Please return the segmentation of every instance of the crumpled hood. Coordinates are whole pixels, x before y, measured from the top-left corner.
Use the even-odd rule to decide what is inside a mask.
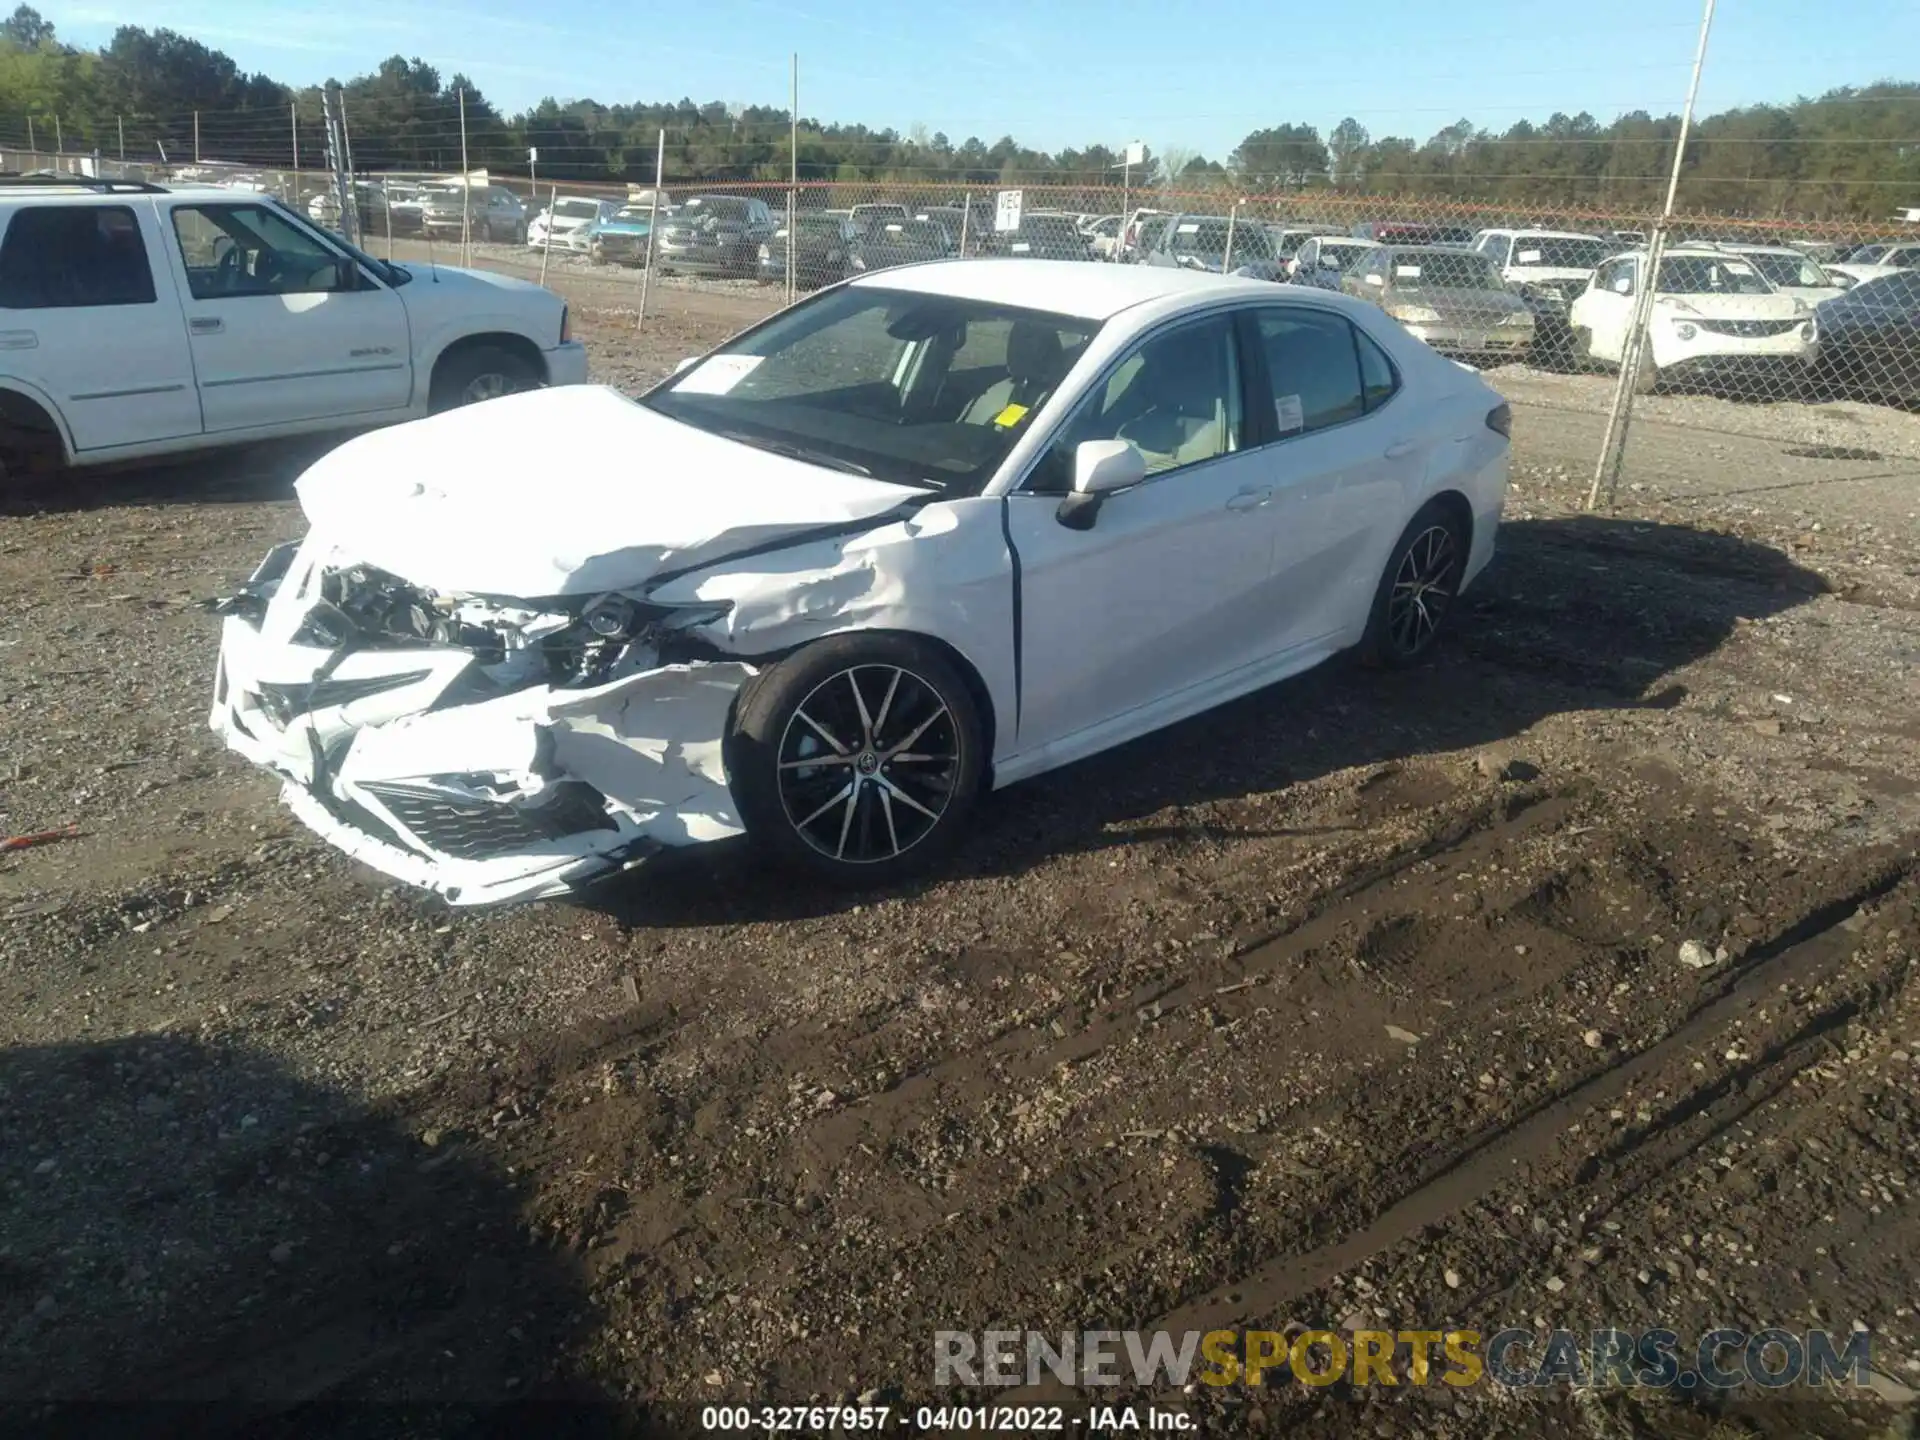
[[[364,435],[348,441],[310,467],[294,487],[313,528],[344,553],[431,590],[529,598],[592,593],[630,586],[788,536],[885,515],[925,492],[829,470],[726,440],[646,409],[604,386],[566,386],[510,396]]]

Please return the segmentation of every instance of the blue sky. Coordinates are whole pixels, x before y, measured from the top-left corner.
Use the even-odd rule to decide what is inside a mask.
[[[1252,128],[1300,119],[1327,129],[1350,113],[1374,133],[1425,137],[1461,116],[1499,130],[1518,119],[1589,110],[1604,122],[1623,110],[1677,111],[1684,99],[1699,23],[1699,0],[1610,0],[1587,6],[1434,4],[1432,0],[1324,4],[1309,0],[1216,0],[1202,9],[1152,0],[988,0],[911,8],[816,1],[714,0],[673,8],[600,0],[537,7],[504,0],[403,0],[323,10],[294,0],[176,0],[106,5],[49,0],[39,7],[69,43],[102,44],[118,24],[175,28],[228,53],[242,66],[297,85],[361,74],[392,53],[421,56],[448,74],[465,71],[502,110],[515,111],[548,96],[614,101],[695,98],[786,105],[789,54],[799,52],[802,115],[993,140],[1006,133],[1041,148],[1142,139],[1159,151],[1178,145],[1220,160]],[[1699,100],[1704,111],[1804,94],[1920,71],[1920,4],[1913,0],[1846,0],[1813,8],[1802,0],[1721,0]]]

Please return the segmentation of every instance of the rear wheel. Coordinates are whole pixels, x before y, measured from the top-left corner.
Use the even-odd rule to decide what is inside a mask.
[[[1413,517],[1393,549],[1378,588],[1360,651],[1365,662],[1392,669],[1407,665],[1422,657],[1433,643],[1462,583],[1470,542],[1456,515],[1438,501],[1430,501]]]
[[[540,381],[532,366],[519,355],[496,345],[476,345],[444,358],[436,368],[431,386],[430,409],[436,413],[537,387]]]
[[[972,808],[985,763],[983,727],[970,690],[949,661],[933,645],[911,636],[876,633],[833,637],[805,647],[767,670],[741,694],[727,749],[728,782],[751,838],[774,856],[840,886],[883,885],[938,861],[959,837]]]

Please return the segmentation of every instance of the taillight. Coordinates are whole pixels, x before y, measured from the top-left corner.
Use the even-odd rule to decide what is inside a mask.
[[[571,341],[570,314],[569,308],[563,305],[560,333],[560,343],[564,345]]]
[[[1489,411],[1486,417],[1487,426],[1504,437],[1511,438],[1511,410],[1509,405],[1503,402]]]

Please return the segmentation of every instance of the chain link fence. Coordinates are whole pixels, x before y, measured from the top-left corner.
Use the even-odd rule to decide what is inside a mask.
[[[341,214],[346,187],[331,170],[125,163],[90,156],[0,149],[0,168],[209,184],[276,197],[377,255],[463,261],[545,279],[592,273],[635,276],[635,304],[644,315],[648,282],[718,284],[762,296],[769,310],[854,275],[954,256],[1162,266],[1246,275],[1283,285],[1339,290],[1376,304],[1442,351],[1482,369],[1519,404],[1605,417],[1623,400],[1611,432],[1639,423],[1706,438],[1745,438],[1819,459],[1920,459],[1920,224],[1704,213],[1680,205],[1664,225],[1654,205],[1547,204],[1349,193],[1321,184],[1251,194],[1214,175],[1197,184],[967,184],[944,179],[851,182],[679,181],[668,164],[665,185],[568,181],[484,171],[386,171],[352,177],[353,214]],[[1663,479],[1631,450],[1605,484],[1656,485]]]

